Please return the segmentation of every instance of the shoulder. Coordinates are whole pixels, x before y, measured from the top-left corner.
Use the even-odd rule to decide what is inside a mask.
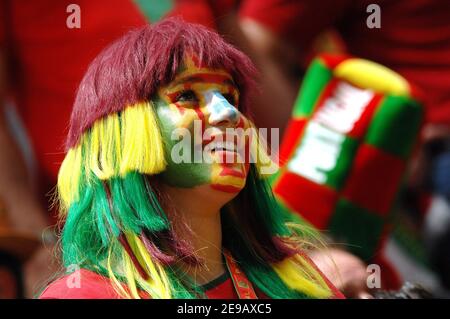
[[[119,299],[120,295],[115,291],[109,279],[94,272],[85,269],[81,269],[60,278],[51,283],[42,293],[38,299]]]

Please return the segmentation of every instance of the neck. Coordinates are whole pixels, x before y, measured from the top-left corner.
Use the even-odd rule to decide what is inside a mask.
[[[164,186],[164,190],[169,197],[171,204],[176,210],[176,216],[183,221],[188,226],[189,231],[173,222],[175,230],[180,238],[189,242],[195,253],[203,263],[201,266],[189,266],[181,262],[179,266],[188,273],[195,281],[199,286],[209,282],[223,274],[225,270],[222,258],[222,235],[221,228],[220,209],[223,205],[223,201],[217,200],[210,190],[203,186],[192,188],[173,188],[168,186]]]

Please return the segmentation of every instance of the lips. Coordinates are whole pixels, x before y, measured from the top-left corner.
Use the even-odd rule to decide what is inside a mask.
[[[208,147],[211,152],[216,151],[221,151],[236,152],[236,146],[234,142],[229,141],[221,142],[223,141],[218,141],[216,142],[214,141],[206,145],[208,146]]]
[[[207,152],[212,156],[220,163],[225,165],[228,164],[244,163],[246,158],[246,151],[247,143],[240,142],[238,137],[234,134],[219,133],[207,138],[205,137],[203,140],[203,151]]]
[[[241,178],[245,178],[246,176],[244,171],[242,170],[244,169],[239,170],[229,167],[224,166],[221,171],[219,175],[220,176],[231,176]]]
[[[208,138],[204,138],[203,143],[202,142],[204,150],[208,150],[211,152],[223,151],[230,152],[237,152],[236,139],[237,138],[233,135],[227,134],[229,135],[222,133],[224,134],[217,134],[212,136]]]

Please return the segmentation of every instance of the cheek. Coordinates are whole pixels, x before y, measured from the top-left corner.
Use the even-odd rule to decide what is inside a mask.
[[[193,132],[195,128],[196,125],[200,131],[203,132],[205,117],[203,110],[199,108],[195,108],[197,109],[185,109],[183,116],[182,115],[177,123],[177,126],[180,127],[185,128]]]
[[[165,126],[170,126],[174,128],[180,128],[187,129],[192,131],[197,120],[199,125],[204,122],[205,117],[204,110],[200,108],[195,108],[195,109],[179,107],[174,104],[170,104],[165,108],[158,112],[158,115],[162,121]]]

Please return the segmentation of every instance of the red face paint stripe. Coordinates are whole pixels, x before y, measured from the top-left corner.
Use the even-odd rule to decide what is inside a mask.
[[[183,90],[177,90],[177,91],[170,93],[166,93],[167,96],[172,103],[175,102],[179,94],[183,92]],[[183,88],[185,90],[190,90],[191,88],[191,83],[184,83]]]
[[[180,115],[183,115],[185,111],[183,107],[176,101],[177,98],[180,93],[181,92],[175,92],[173,93],[168,93],[167,96],[168,97],[170,102],[175,105],[180,113]]]
[[[203,136],[205,131],[206,125],[205,120],[205,116],[201,109],[197,106],[194,109],[196,113],[201,121],[202,125],[201,129],[202,135]]]

